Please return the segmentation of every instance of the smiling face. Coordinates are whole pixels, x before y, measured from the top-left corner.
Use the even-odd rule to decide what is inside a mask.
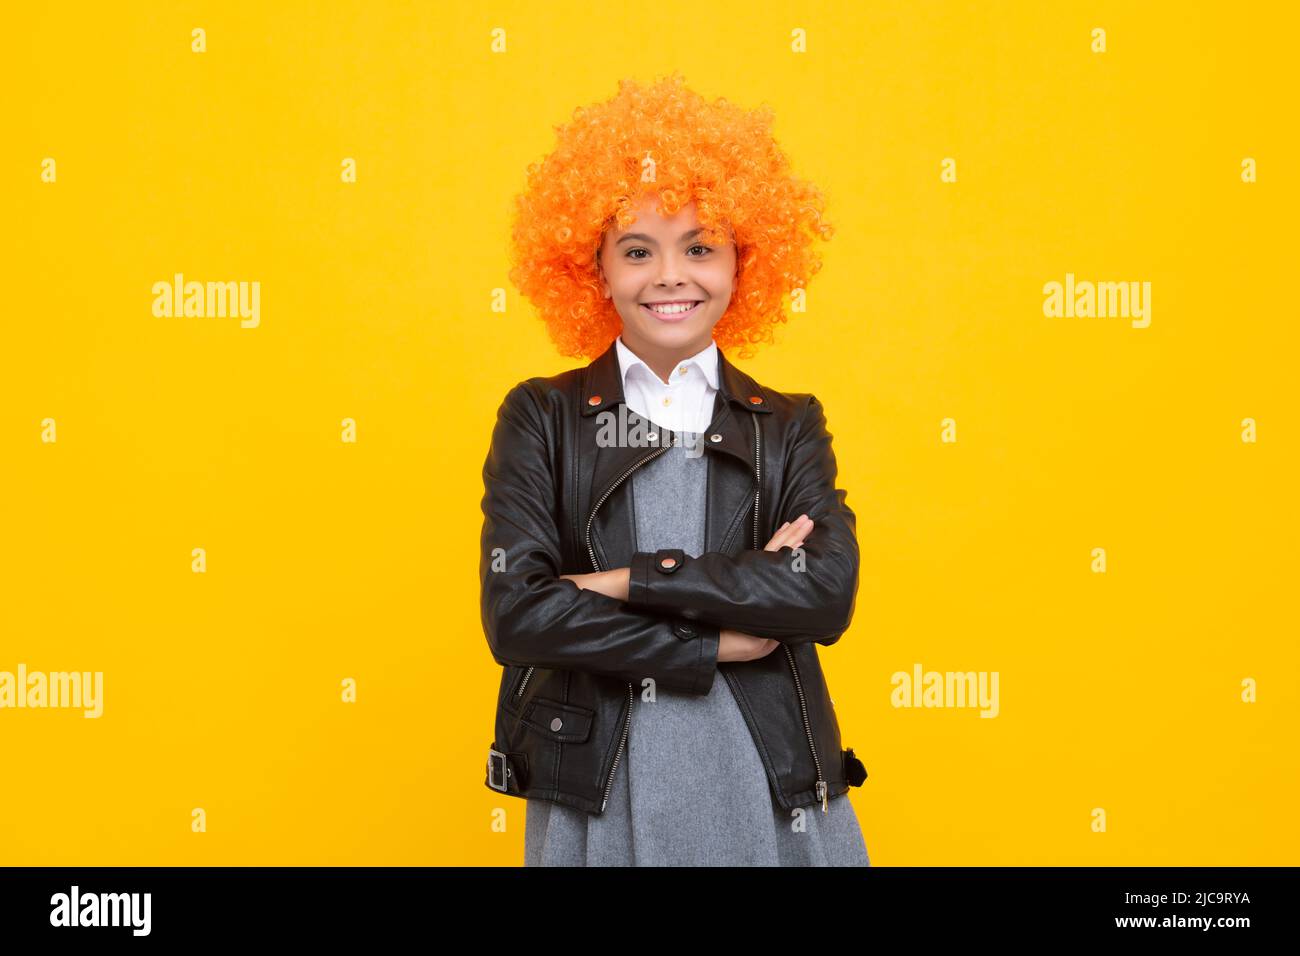
[[[604,233],[598,257],[603,293],[611,299],[622,320],[624,344],[649,364],[664,379],[678,360],[702,351],[712,340],[712,330],[729,306],[737,277],[737,251],[733,242],[717,245],[704,242],[693,201],[667,219],[654,210],[656,198],[649,195],[636,208],[637,219],[625,231],[615,224]]]

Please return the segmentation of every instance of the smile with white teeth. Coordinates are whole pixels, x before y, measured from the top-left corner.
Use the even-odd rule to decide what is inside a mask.
[[[698,300],[693,302],[662,304],[643,303],[646,307],[657,313],[667,315],[674,315],[679,314],[693,310],[699,304]]]

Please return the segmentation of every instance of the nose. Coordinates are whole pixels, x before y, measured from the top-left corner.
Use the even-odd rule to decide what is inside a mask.
[[[675,287],[683,284],[680,266],[673,255],[660,257],[659,273],[655,284],[662,287]]]

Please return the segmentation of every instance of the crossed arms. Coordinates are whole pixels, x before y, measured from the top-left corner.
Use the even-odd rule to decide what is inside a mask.
[[[626,601],[601,590],[622,595],[616,572],[603,572],[600,591],[560,574],[561,541],[552,510],[557,495],[541,400],[529,382],[520,382],[502,400],[484,468],[483,524],[480,559],[481,615],[490,650],[498,664],[587,671],[636,682],[649,675],[666,689],[695,694],[707,693],[714,679],[721,629],[730,628],[783,642],[834,644],[849,626],[855,605],[859,562],[854,515],[845,502],[846,492],[835,488],[836,465],[822,407],[810,394],[788,457],[778,514],[792,519],[806,513],[817,525],[802,546],[802,569],[795,569],[796,552],[788,546],[730,556],[714,551],[684,561],[670,576],[656,572],[651,552],[634,553],[627,571]]]

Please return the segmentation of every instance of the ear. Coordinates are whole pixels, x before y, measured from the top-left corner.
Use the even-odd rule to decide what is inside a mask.
[[[605,276],[601,261],[601,253],[604,243],[604,235],[602,234],[600,241],[598,241],[594,257],[596,272],[602,291],[603,296],[607,299],[611,297],[611,291]]]

